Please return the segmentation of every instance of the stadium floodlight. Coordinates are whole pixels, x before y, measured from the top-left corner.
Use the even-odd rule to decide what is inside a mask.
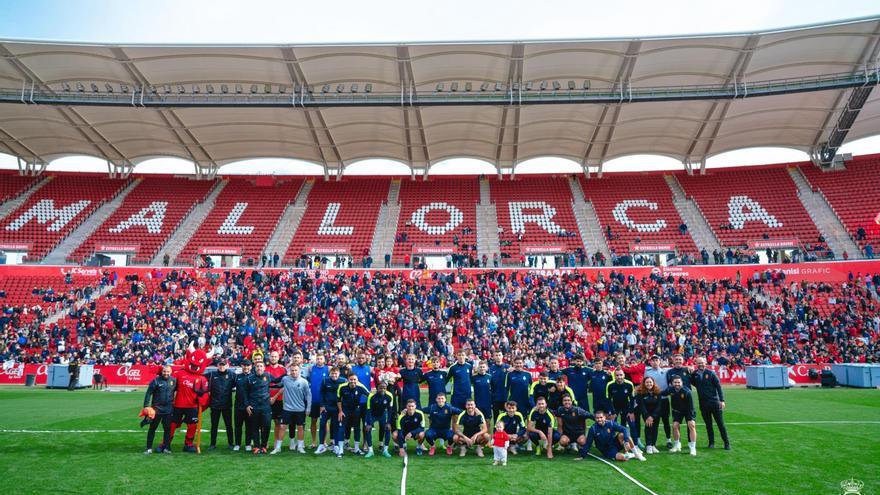
[[[547,89],[548,85],[547,81],[545,79],[543,82],[542,80],[539,86],[539,87],[541,91],[545,91]]]
[[[77,81],[76,86],[77,91],[81,93],[85,91],[85,88],[83,84],[84,83],[78,82]]]
[[[371,83],[367,83],[366,85],[365,83],[364,92],[367,93],[371,93],[372,91],[372,85]]]
[[[250,92],[251,94],[255,94],[257,93],[259,89],[257,84],[252,84],[250,87]]]
[[[208,94],[214,94],[215,91],[213,85],[211,84],[207,84],[206,86],[206,90]]]
[[[444,89],[444,84],[442,83],[437,83],[435,90],[437,92],[442,92]]]
[[[465,91],[468,92],[472,91],[472,87],[473,87],[471,82],[466,82],[465,85]]]
[[[221,84],[221,93],[226,94],[228,94],[229,90],[229,86],[226,84]]]
[[[504,86],[502,83],[496,81],[494,89],[496,92],[501,91],[503,90]]]
[[[583,83],[583,89],[585,90],[589,90],[591,86],[591,84],[589,80],[584,80]]]
[[[285,84],[280,84],[278,87],[278,93],[281,94],[285,94],[287,90],[287,88]]]
[[[109,83],[105,83],[105,88],[107,92],[112,94],[114,91],[113,86]]]
[[[172,85],[167,84],[163,85],[164,94],[170,94],[172,93],[172,89],[171,86]]]
[[[129,87],[127,84],[121,83],[120,85],[120,89],[122,93],[127,94],[129,93]]]
[[[330,92],[331,88],[330,84],[326,84],[322,86],[321,91],[322,94],[326,94],[326,93]]]
[[[66,92],[70,92],[71,90],[69,83],[65,82],[63,82],[62,85],[63,90]]]
[[[243,91],[243,86],[240,84],[235,84],[235,91],[237,94],[241,94]]]
[[[569,80],[568,83],[568,89],[570,90],[574,90],[576,87],[576,85],[574,81],[573,80]]]
[[[553,81],[552,84],[554,91],[556,91],[560,90],[561,86],[561,84],[557,81]]]
[[[351,84],[350,88],[350,92],[353,93],[357,93],[359,88],[358,85],[359,84]]]
[[[267,83],[267,84],[264,85],[264,93],[266,94],[270,94],[272,91],[272,85]]]
[[[192,87],[192,94],[199,94],[201,89],[200,90],[200,86],[196,84],[193,84]]]
[[[185,94],[185,88],[183,85],[179,84],[177,86],[177,90],[178,94]]]
[[[336,87],[336,93],[340,93],[344,92],[344,84],[338,84]]]
[[[483,92],[487,91],[489,87],[489,83],[485,82],[480,85],[480,91]]]
[[[457,91],[459,86],[458,83],[459,82],[452,82],[450,86],[450,90],[451,92],[455,92]]]
[[[99,89],[96,83],[92,82],[90,85],[92,90],[94,93],[98,93],[99,91]]]

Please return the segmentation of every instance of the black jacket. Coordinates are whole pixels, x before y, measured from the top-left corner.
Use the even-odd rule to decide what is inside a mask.
[[[157,414],[168,414],[172,413],[173,405],[177,383],[176,379],[172,377],[165,379],[159,375],[151,381],[146,390],[143,407],[151,406],[156,410]]]
[[[228,370],[223,373],[215,371],[208,375],[210,398],[210,407],[216,409],[224,409],[229,408],[233,405],[232,398],[232,392],[236,382],[236,376],[232,371]]]
[[[707,405],[712,404],[716,404],[724,401],[723,391],[717,373],[707,368],[701,371],[696,369],[691,375],[691,381],[699,395],[699,403]]]
[[[245,389],[248,377],[251,373],[246,374],[241,372],[240,374],[236,375],[234,384],[236,391],[235,399],[234,404],[236,409],[245,409],[247,405],[244,400],[246,394]]]
[[[245,407],[249,406],[255,409],[262,409],[267,410],[271,408],[270,399],[269,384],[273,381],[273,377],[266,372],[261,375],[251,374],[247,376],[244,387],[239,391],[243,393]]]

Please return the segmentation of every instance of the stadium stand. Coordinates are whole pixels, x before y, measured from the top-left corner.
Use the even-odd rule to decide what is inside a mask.
[[[762,167],[759,168],[711,170],[704,175],[689,175],[682,173],[675,175],[687,194],[694,199],[716,236],[724,247],[747,247],[750,241],[766,239],[778,240],[795,239],[808,251],[821,251],[826,249],[824,241],[819,241],[820,234],[798,198],[797,189],[784,167]]]
[[[601,178],[578,177],[586,200],[591,201],[601,224],[609,248],[618,254],[629,253],[632,244],[639,242],[647,244],[673,244],[678,252],[697,257],[699,255],[697,247],[689,234],[680,230],[680,226],[683,222],[673,203],[672,194],[662,175],[658,174],[625,175],[606,174]]]
[[[870,244],[872,252],[880,247],[880,190],[880,155],[869,155],[847,162],[845,170],[824,171],[810,164],[804,164],[799,167],[814,189],[821,192],[851,236],[863,250]]]
[[[28,254],[28,260],[37,261],[41,259],[103,203],[111,199],[127,185],[128,181],[106,178],[102,176],[64,175],[56,177],[33,194],[26,202],[4,219],[0,226],[0,241],[32,244]]]
[[[572,206],[572,194],[565,177],[538,176],[525,178],[520,177],[514,180],[499,180],[495,178],[490,179],[491,197],[497,208],[502,263],[510,265],[519,265],[525,250],[536,249],[539,254],[544,249],[544,253],[549,254],[556,252],[556,247],[561,247],[565,254],[584,248],[578,229]]]
[[[160,177],[162,178],[145,178],[128,195],[120,207],[81,245],[69,256],[69,261],[77,262],[89,257],[102,245],[122,245],[137,246],[131,263],[148,263],[177,228],[196,203],[202,202],[215,185],[216,181],[192,181],[179,178]]]
[[[480,185],[477,177],[462,177],[458,178],[433,178],[427,181],[402,180],[399,198],[401,210],[396,233],[392,263],[403,264],[405,255],[412,255],[414,246],[440,246],[453,247],[456,253],[476,251],[477,229],[476,206],[480,199]]]
[[[355,262],[360,264],[363,257],[368,256],[381,204],[387,200],[390,180],[386,178],[366,178],[362,179],[345,179],[341,181],[319,181],[314,184],[307,199],[308,207],[293,238],[287,252],[283,257],[285,263],[295,264],[302,255],[331,254],[331,251],[352,256]]]
[[[21,176],[12,172],[5,173],[0,173],[0,204],[16,197],[33,185],[39,179],[32,177]]]
[[[232,179],[217,198],[214,208],[177,258],[177,263],[191,264],[202,248],[226,248],[239,249],[243,263],[249,258],[259,259],[267,243],[287,205],[294,201],[303,181],[299,179],[280,181],[272,185],[257,185],[253,179]]]

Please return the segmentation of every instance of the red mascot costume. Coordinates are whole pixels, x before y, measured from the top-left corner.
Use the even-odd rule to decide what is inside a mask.
[[[173,373],[178,384],[173,406],[171,433],[172,443],[175,431],[183,423],[187,424],[184,447],[183,452],[196,452],[197,448],[193,444],[199,424],[200,414],[210,402],[208,381],[204,375],[205,370],[211,361],[211,354],[196,348],[191,343],[184,359],[174,364],[183,366]]]

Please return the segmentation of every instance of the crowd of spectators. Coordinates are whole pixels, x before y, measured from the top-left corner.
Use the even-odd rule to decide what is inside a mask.
[[[98,364],[165,363],[182,357],[188,343],[195,339],[236,364],[257,349],[276,350],[287,356],[299,349],[308,357],[317,353],[350,355],[359,348],[373,356],[390,355],[399,361],[410,352],[420,361],[448,359],[455,349],[464,348],[476,358],[487,359],[496,348],[510,357],[523,356],[528,364],[540,367],[552,356],[567,360],[580,353],[590,359],[624,353],[638,360],[655,353],[668,358],[671,354],[704,355],[714,364],[737,366],[755,363],[879,362],[880,354],[879,274],[854,273],[845,283],[789,282],[782,270],[747,273],[728,280],[699,280],[652,275],[641,279],[612,270],[594,275],[576,272],[545,275],[522,270],[518,272],[454,270],[445,275],[434,272],[432,278],[410,279],[410,272],[388,271],[347,272],[331,276],[324,271],[282,270],[240,270],[217,272],[157,268],[146,276],[119,279],[108,271],[99,283],[115,285],[109,293],[80,305],[68,304],[67,317],[50,326],[37,321],[21,326],[6,307],[0,322],[0,361],[59,362],[71,357]]]

